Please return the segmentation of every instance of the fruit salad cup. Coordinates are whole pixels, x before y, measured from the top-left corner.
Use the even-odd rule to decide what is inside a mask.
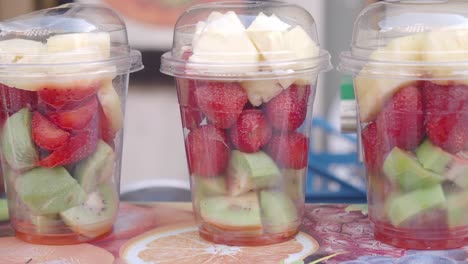
[[[301,224],[305,199],[305,182],[307,171],[309,142],[315,86],[318,73],[329,68],[329,55],[318,47],[313,20],[307,12],[297,6],[281,3],[251,2],[247,11],[245,3],[222,3],[200,5],[192,8],[183,15],[176,26],[174,49],[162,57],[162,72],[176,77],[192,193],[193,205],[201,237],[212,242],[230,245],[264,245],[282,242],[295,236]],[[291,12],[299,14],[297,22],[289,21],[283,17]]]
[[[118,16],[108,9],[96,6],[83,6],[71,4],[52,9],[48,9],[0,23],[0,56],[0,130],[1,164],[6,187],[11,223],[18,237],[28,242],[44,244],[71,244],[94,240],[110,233],[118,210],[124,100],[128,84],[129,72],[140,68],[140,54],[135,51],[131,52],[125,44],[126,38],[125,26]],[[95,23],[101,17],[97,14],[106,15],[106,25],[102,26]],[[113,30],[113,35],[106,31],[106,26]],[[102,31],[86,32],[94,28]]]
[[[362,139],[367,170],[369,215],[374,225],[375,238],[384,242],[401,248],[424,249],[445,249],[466,246],[468,242],[468,71],[468,60],[466,53],[468,46],[468,27],[457,20],[447,19],[453,17],[468,17],[467,13],[460,15],[459,11],[468,9],[468,4],[455,1],[441,1],[430,3],[400,3],[374,3],[360,15],[356,23],[352,51],[343,53],[340,69],[355,74],[354,83],[358,102]],[[435,22],[433,18],[439,16],[447,18]],[[408,17],[418,17],[423,20],[416,22]],[[421,21],[428,23],[422,26]]]

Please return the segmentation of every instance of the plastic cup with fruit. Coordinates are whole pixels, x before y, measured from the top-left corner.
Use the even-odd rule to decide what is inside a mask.
[[[206,4],[193,7],[182,16],[175,28],[175,41],[172,51],[162,56],[162,72],[176,77],[177,88],[185,137],[186,154],[190,173],[193,205],[201,237],[217,243],[232,245],[263,245],[277,243],[290,239],[298,232],[303,213],[310,130],[316,79],[319,72],[329,69],[329,54],[319,49],[313,18],[304,10],[294,5],[282,3],[254,2],[250,3],[226,3]],[[287,17],[291,14],[297,14],[297,20],[292,21]]]
[[[455,1],[441,1],[412,3],[374,3],[361,14],[356,22],[352,51],[343,53],[340,69],[355,74],[354,83],[359,107],[365,162],[367,167],[369,214],[374,224],[376,239],[399,247],[418,249],[444,249],[465,246],[468,242],[468,146],[468,59],[466,51],[468,47],[468,26],[453,17],[468,17],[467,4]],[[423,20],[417,22],[409,17],[416,16]],[[371,15],[381,19],[370,19]],[[377,25],[368,25],[371,21]],[[372,29],[372,33],[364,29]]]
[[[0,129],[1,163],[5,180],[11,223],[18,237],[29,242],[45,244],[71,244],[94,240],[110,232],[117,213],[119,201],[118,197],[122,140],[123,106],[129,73],[141,68],[140,53],[130,50],[126,44],[125,26],[118,16],[108,9],[99,6],[70,4],[51,9],[43,10],[0,23]],[[100,18],[107,16],[106,24],[100,24]]]

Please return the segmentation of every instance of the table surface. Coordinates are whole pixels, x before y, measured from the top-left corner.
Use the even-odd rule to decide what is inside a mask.
[[[14,233],[8,223],[0,224],[0,263],[26,263],[30,264],[41,263],[81,264],[88,263],[110,264],[115,263],[123,264],[138,263],[188,263],[192,264],[205,263],[213,264],[218,263],[226,264],[233,263],[262,263],[266,264],[291,263],[322,263],[333,264],[337,263],[356,264],[378,263],[382,264],[391,263],[443,263],[468,264],[468,247],[446,251],[419,251],[398,249],[374,240],[370,223],[367,217],[366,207],[361,205],[343,205],[335,204],[307,205],[301,233],[294,239],[286,243],[263,247],[230,247],[211,244],[200,239],[196,231],[190,203],[162,203],[140,204],[121,203],[118,218],[111,235],[95,243],[67,246],[47,246],[27,244],[13,237]]]

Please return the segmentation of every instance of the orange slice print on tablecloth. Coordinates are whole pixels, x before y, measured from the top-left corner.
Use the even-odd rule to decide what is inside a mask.
[[[74,264],[79,263],[88,263],[111,264],[114,262],[114,258],[112,254],[101,248],[88,244],[56,246],[40,245],[30,244],[13,237],[6,237],[4,238],[0,238],[0,263],[5,264],[9,264],[26,263],[30,264],[47,263]]]
[[[120,257],[128,263],[137,264],[146,264],[150,263],[165,264],[197,264],[201,263],[218,264],[228,264],[249,263],[276,264],[284,262],[289,263],[303,259],[317,251],[319,246],[316,240],[310,236],[301,232],[294,239],[280,244],[257,247],[240,247],[219,245],[208,242],[199,237],[197,226],[171,226],[173,227],[158,228],[133,239],[129,241],[120,248]]]

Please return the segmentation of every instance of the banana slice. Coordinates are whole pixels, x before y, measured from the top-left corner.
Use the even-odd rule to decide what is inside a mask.
[[[199,63],[250,63],[255,64],[259,59],[258,53],[254,45],[248,37],[244,26],[235,12],[231,11],[224,14],[217,12],[213,12],[206,21],[197,25],[196,33],[192,41],[192,49],[193,54],[189,59],[190,62]],[[189,63],[186,70],[198,73],[206,71],[223,73],[227,70],[216,66],[206,66],[194,65]],[[258,67],[254,66],[242,67],[230,67],[228,72],[241,73],[256,72]]]
[[[383,107],[388,98],[389,98],[401,88],[417,81],[415,80],[392,78],[382,78],[382,76],[377,76],[373,77],[370,73],[378,69],[371,66],[366,66],[354,80],[360,115],[361,122],[370,122],[374,120]],[[370,56],[372,60],[393,61],[417,61],[421,60],[421,47],[424,41],[424,34],[418,34],[410,36],[395,39],[386,46],[375,51]],[[407,68],[401,68],[401,73],[408,74],[408,71],[414,71],[413,74],[418,74],[417,70],[411,70]],[[385,68],[379,66],[378,71],[385,71]],[[395,68],[391,70],[395,73]]]
[[[98,32],[96,33],[79,33],[65,34],[53,36],[47,40],[47,50],[49,54],[60,53],[58,54],[77,53],[81,58],[79,62],[88,60],[93,61],[107,59],[110,57],[110,47],[111,43],[109,34],[105,32]],[[75,57],[71,57],[68,62],[75,62],[70,59]]]
[[[283,89],[276,80],[253,80],[251,81],[247,81],[241,82],[241,85],[247,93],[250,103],[254,106],[259,106],[263,103],[266,103],[282,92]]]
[[[26,63],[32,63],[39,57],[33,55],[39,55],[45,53],[46,49],[45,45],[43,43],[35,41],[22,39],[9,39],[11,40],[0,41],[0,64]]]
[[[101,105],[104,113],[107,118],[113,133],[117,133],[121,129],[123,125],[123,112],[121,106],[120,98],[118,94],[113,85],[111,80],[107,80],[104,84],[98,91],[97,95]]]

